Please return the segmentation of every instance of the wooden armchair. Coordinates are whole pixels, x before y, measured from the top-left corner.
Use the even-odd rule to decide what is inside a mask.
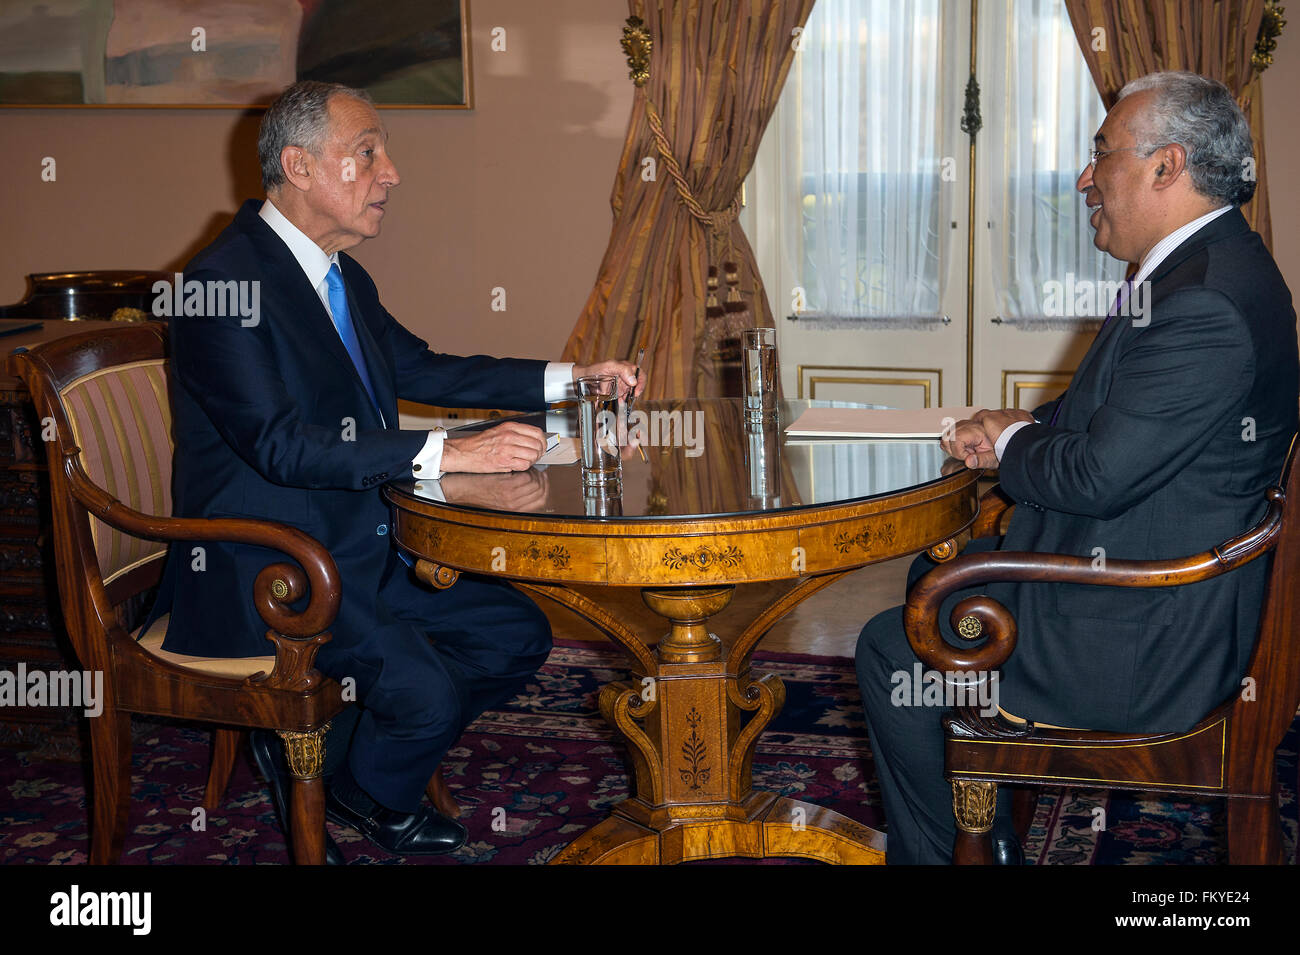
[[[1247,672],[1255,679],[1255,695],[1234,694],[1184,733],[1158,734],[1103,732],[1044,727],[981,715],[975,706],[959,707],[944,717],[946,774],[952,785],[957,830],[953,861],[959,864],[988,864],[991,860],[990,834],[998,785],[1060,786],[1065,779],[1073,785],[1226,797],[1228,801],[1228,852],[1232,864],[1279,863],[1282,851],[1274,754],[1300,707],[1300,603],[1294,585],[1300,570],[1300,468],[1295,467],[1297,447],[1294,439],[1278,486],[1267,490],[1268,509],[1255,528],[1210,550],[1181,559],[1162,561],[1109,560],[1104,571],[1094,570],[1090,558],[1044,554],[991,552],[955,557],[916,583],[903,612],[910,643],[925,666],[940,671],[997,669],[1009,658],[1016,646],[1016,623],[1003,605],[983,595],[960,601],[952,612],[953,630],[974,639],[987,632],[989,640],[977,649],[953,648],[940,634],[938,617],[943,600],[954,591],[995,581],[1085,583],[1124,587],[1158,587],[1192,583],[1227,573],[1271,551],[1273,555],[1258,636]],[[975,535],[996,534],[1008,501],[995,491],[984,500]]]
[[[328,551],[302,531],[272,522],[237,519],[183,519],[170,517],[172,454],[165,325],[151,323],[69,336],[14,356],[9,363],[31,392],[47,448],[56,565],[63,612],[71,641],[82,667],[104,673],[103,710],[90,724],[93,776],[91,864],[115,863],[121,855],[130,800],[130,713],[147,713],[216,724],[212,763],[203,806],[213,810],[223,797],[244,728],[275,729],[282,738],[292,776],[291,845],[296,863],[324,863],[323,737],[330,718],[345,706],[338,685],[313,668],[314,657],[336,615],[341,594],[338,572]],[[161,651],[168,618],[161,618],[138,643],[129,632],[129,608],[159,580],[169,540],[197,542],[220,540],[258,545],[283,553],[295,562],[270,563],[257,577],[253,594],[231,595],[231,600],[253,598],[274,646],[274,656],[234,659],[201,659]],[[290,606],[307,594],[310,600],[300,612]]]

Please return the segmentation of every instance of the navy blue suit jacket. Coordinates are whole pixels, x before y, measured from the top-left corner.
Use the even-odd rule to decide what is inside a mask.
[[[1006,551],[1042,551],[1094,558],[1167,559],[1193,555],[1247,530],[1265,511],[1264,490],[1276,482],[1297,423],[1298,370],[1296,320],[1289,291],[1263,242],[1235,209],[1208,224],[1171,253],[1151,275],[1151,304],[1140,321],[1118,316],[1099,333],[1062,399],[1034,411],[1038,421],[1012,435],[1000,463],[1000,485],[1018,504],[1002,547]],[[1175,588],[1140,589],[1058,584],[992,585],[988,591],[1011,608],[1018,621],[1019,644],[1003,670],[1002,705],[1012,713],[1043,722],[1105,730],[1182,731],[1240,689],[1257,631],[1268,562],[1264,559],[1212,580]]]
[[[259,216],[260,201],[249,200],[223,232],[185,267],[184,280],[260,282],[260,317],[256,325],[244,328],[239,317],[174,317],[171,321],[171,388],[175,436],[174,514],[185,517],[246,517],[270,519],[302,529],[324,545],[337,563],[342,581],[342,604],[333,629],[336,645],[362,639],[387,615],[378,598],[381,577],[392,558],[389,509],[379,490],[386,481],[411,476],[411,461],[426,443],[427,432],[398,430],[397,398],[452,407],[492,407],[524,411],[544,409],[544,361],[437,355],[387,313],[367,272],[346,253],[339,256],[353,317],[383,417],[379,416],[324,306],[286,245]],[[254,577],[266,564],[285,558],[272,550],[233,544],[205,543],[204,569],[196,569],[191,543],[172,547],[153,616],[171,611],[165,650],[215,656],[263,656],[273,651],[252,601]]]

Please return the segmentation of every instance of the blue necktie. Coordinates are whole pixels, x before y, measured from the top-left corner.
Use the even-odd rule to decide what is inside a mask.
[[[375,408],[379,412],[379,407],[348,306],[346,294],[339,266],[335,264],[331,266],[325,278],[328,288],[328,295],[333,321],[344,346],[348,353]]]

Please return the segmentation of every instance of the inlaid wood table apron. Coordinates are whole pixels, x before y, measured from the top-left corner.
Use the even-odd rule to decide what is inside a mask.
[[[585,499],[577,465],[497,476],[448,475],[442,482],[398,482],[387,487],[397,544],[416,557],[419,577],[435,587],[453,587],[460,571],[500,576],[531,592],[556,600],[598,627],[631,656],[631,678],[602,688],[600,711],[626,743],[634,769],[634,794],[554,859],[562,863],[652,863],[732,856],[792,856],[841,863],[879,863],[884,859],[884,835],[835,812],[752,788],[752,759],[758,737],[783,705],[785,689],[777,675],[754,672],[749,659],[766,631],[797,604],[855,568],[933,547],[941,554],[977,515],[976,473],[961,468],[944,476],[937,442],[795,440],[780,430],[806,407],[826,402],[789,402],[776,426],[764,430],[744,424],[738,399],[640,404],[648,462],[626,448],[621,499]],[[729,603],[736,585],[791,579],[795,585],[738,632],[713,635],[706,623]],[[667,633],[637,633],[573,586],[639,587],[646,605],[671,623]],[[547,430],[576,434],[572,412],[546,415]]]

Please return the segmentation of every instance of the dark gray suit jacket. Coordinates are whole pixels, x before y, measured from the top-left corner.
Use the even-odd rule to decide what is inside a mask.
[[[1118,316],[1100,332],[1063,397],[1035,411],[1037,420],[1012,436],[1000,464],[1001,487],[1018,503],[1002,551],[1043,551],[1111,559],[1164,559],[1191,555],[1244,531],[1263,515],[1265,487],[1276,482],[1297,422],[1298,381],[1296,319],[1288,289],[1263,243],[1236,208],[1205,226],[1168,256],[1152,275],[1148,326]],[[1140,589],[1054,584],[992,585],[988,593],[1006,603],[1019,621],[1019,645],[1002,672],[1001,703],[1009,712],[1038,721],[1097,729],[1173,731],[1185,729],[1240,688],[1256,634],[1268,561],[1261,560],[1213,580],[1176,588]]]

